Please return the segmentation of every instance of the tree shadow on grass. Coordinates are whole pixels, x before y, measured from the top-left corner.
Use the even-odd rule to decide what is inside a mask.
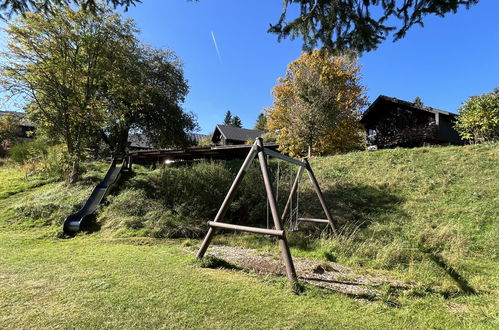
[[[323,190],[324,198],[333,218],[337,223],[341,232],[352,231],[361,228],[367,227],[373,223],[381,223],[394,218],[409,217],[406,213],[401,210],[400,205],[405,201],[402,197],[390,189],[367,185],[362,185],[342,184]],[[305,203],[300,203],[300,208],[303,204],[303,211],[300,211],[300,216],[323,217],[323,212],[318,200],[317,195],[312,191],[308,191],[301,195]],[[396,213],[397,217],[392,216]]]

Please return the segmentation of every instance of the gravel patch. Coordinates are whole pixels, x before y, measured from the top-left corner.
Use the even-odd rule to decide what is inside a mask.
[[[323,262],[294,257],[293,259],[297,274],[300,279],[313,285],[345,294],[351,296],[359,298],[375,299],[382,294],[378,288],[383,285],[387,284],[396,289],[409,289],[413,285],[389,278],[383,275],[372,275],[360,274],[351,268],[334,262]],[[208,253],[218,258],[222,259],[238,266],[244,269],[248,269],[260,274],[272,274],[281,276],[285,276],[285,268],[280,258],[280,254],[273,253],[254,249],[217,245],[213,245],[209,247]],[[184,249],[192,253],[193,249]]]

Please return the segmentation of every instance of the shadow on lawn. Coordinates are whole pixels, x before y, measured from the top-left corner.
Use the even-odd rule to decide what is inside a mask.
[[[342,184],[329,188],[323,190],[323,194],[330,211],[334,219],[338,224],[340,231],[344,233],[361,228],[367,227],[373,223],[381,223],[393,218],[393,214],[397,214],[397,218],[409,216],[399,208],[404,199],[389,189],[375,186],[363,185]],[[316,195],[314,191],[307,191],[300,197],[303,201],[299,206],[304,208],[300,212],[300,216],[319,217],[323,217],[323,213]]]

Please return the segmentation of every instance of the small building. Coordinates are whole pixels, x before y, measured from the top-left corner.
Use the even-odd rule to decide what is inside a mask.
[[[128,136],[128,146],[130,150],[150,150],[156,147],[145,134],[141,133],[135,133]],[[206,135],[195,133],[185,133],[188,141],[188,145],[197,145],[201,139],[202,139],[208,136]]]
[[[264,133],[264,131],[247,129],[230,126],[222,125],[217,125],[212,136],[212,142],[218,145],[235,145],[244,144],[248,141],[253,141]]]
[[[463,142],[458,133],[453,127],[455,121],[458,115],[452,113],[426,106],[419,106],[413,103],[401,100],[396,98],[380,95],[369,107],[364,113],[360,122],[363,124],[366,132],[368,149],[377,149],[401,147],[417,147],[427,145],[461,145]]]
[[[0,111],[0,117],[7,116],[11,116],[17,118],[19,121],[19,125],[17,128],[17,136],[20,140],[25,141],[31,141],[34,137],[34,133],[36,128],[34,123],[30,122],[25,112],[7,111]]]

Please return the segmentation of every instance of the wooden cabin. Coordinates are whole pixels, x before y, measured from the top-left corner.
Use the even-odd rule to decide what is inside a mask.
[[[212,136],[212,143],[219,145],[233,145],[244,144],[250,140],[254,140],[265,132],[259,130],[255,130],[247,129],[237,127],[222,125],[217,125]]]
[[[364,113],[360,122],[364,125],[366,133],[368,150],[401,147],[416,147],[428,145],[461,145],[463,142],[458,133],[453,127],[455,121],[458,115],[430,107],[424,106],[419,106],[413,103],[401,100],[396,98],[380,95],[369,107]]]

